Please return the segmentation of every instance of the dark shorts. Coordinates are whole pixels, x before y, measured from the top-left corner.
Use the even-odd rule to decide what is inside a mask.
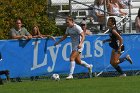
[[[119,47],[117,43],[109,43],[109,46],[112,48],[116,51],[118,51],[118,49]],[[125,49],[125,46],[123,45],[122,44],[121,51],[122,53]]]

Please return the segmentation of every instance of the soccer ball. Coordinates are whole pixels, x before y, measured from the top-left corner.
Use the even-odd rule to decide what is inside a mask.
[[[60,79],[59,74],[53,74],[51,78],[54,80],[59,81]]]

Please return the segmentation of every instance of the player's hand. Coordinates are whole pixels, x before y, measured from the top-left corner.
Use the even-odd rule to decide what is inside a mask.
[[[78,49],[82,48],[82,45],[80,43],[78,46]]]
[[[22,35],[22,38],[27,39],[28,39],[28,37],[24,35]]]
[[[39,38],[43,38],[43,36],[42,35],[38,35]]]

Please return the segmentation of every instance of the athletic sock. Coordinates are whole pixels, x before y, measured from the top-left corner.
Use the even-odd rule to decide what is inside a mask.
[[[126,61],[126,57],[121,58],[119,60],[121,64],[123,62]]]
[[[91,67],[90,66],[89,64],[82,60],[81,61],[81,65],[87,68]]]
[[[121,74],[125,74],[124,73],[119,65],[113,67]]]
[[[70,64],[70,71],[69,75],[73,75],[73,74],[75,67],[75,61],[71,61]]]

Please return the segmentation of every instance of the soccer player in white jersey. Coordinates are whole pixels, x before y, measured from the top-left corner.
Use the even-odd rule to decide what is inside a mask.
[[[68,35],[71,37],[72,48],[72,52],[70,56],[70,64],[71,64],[70,68],[70,72],[68,77],[65,78],[68,79],[73,79],[73,75],[75,66],[75,62],[80,65],[84,66],[84,67],[88,68],[90,77],[92,77],[92,68],[93,66],[85,62],[86,61],[81,60],[80,55],[81,51],[82,52],[84,44],[83,46],[83,44],[85,37],[85,36],[82,29],[79,25],[75,24],[73,18],[71,17],[67,17],[66,20],[67,28],[64,36],[58,41],[53,45],[55,45],[59,44],[61,41],[65,40]]]

